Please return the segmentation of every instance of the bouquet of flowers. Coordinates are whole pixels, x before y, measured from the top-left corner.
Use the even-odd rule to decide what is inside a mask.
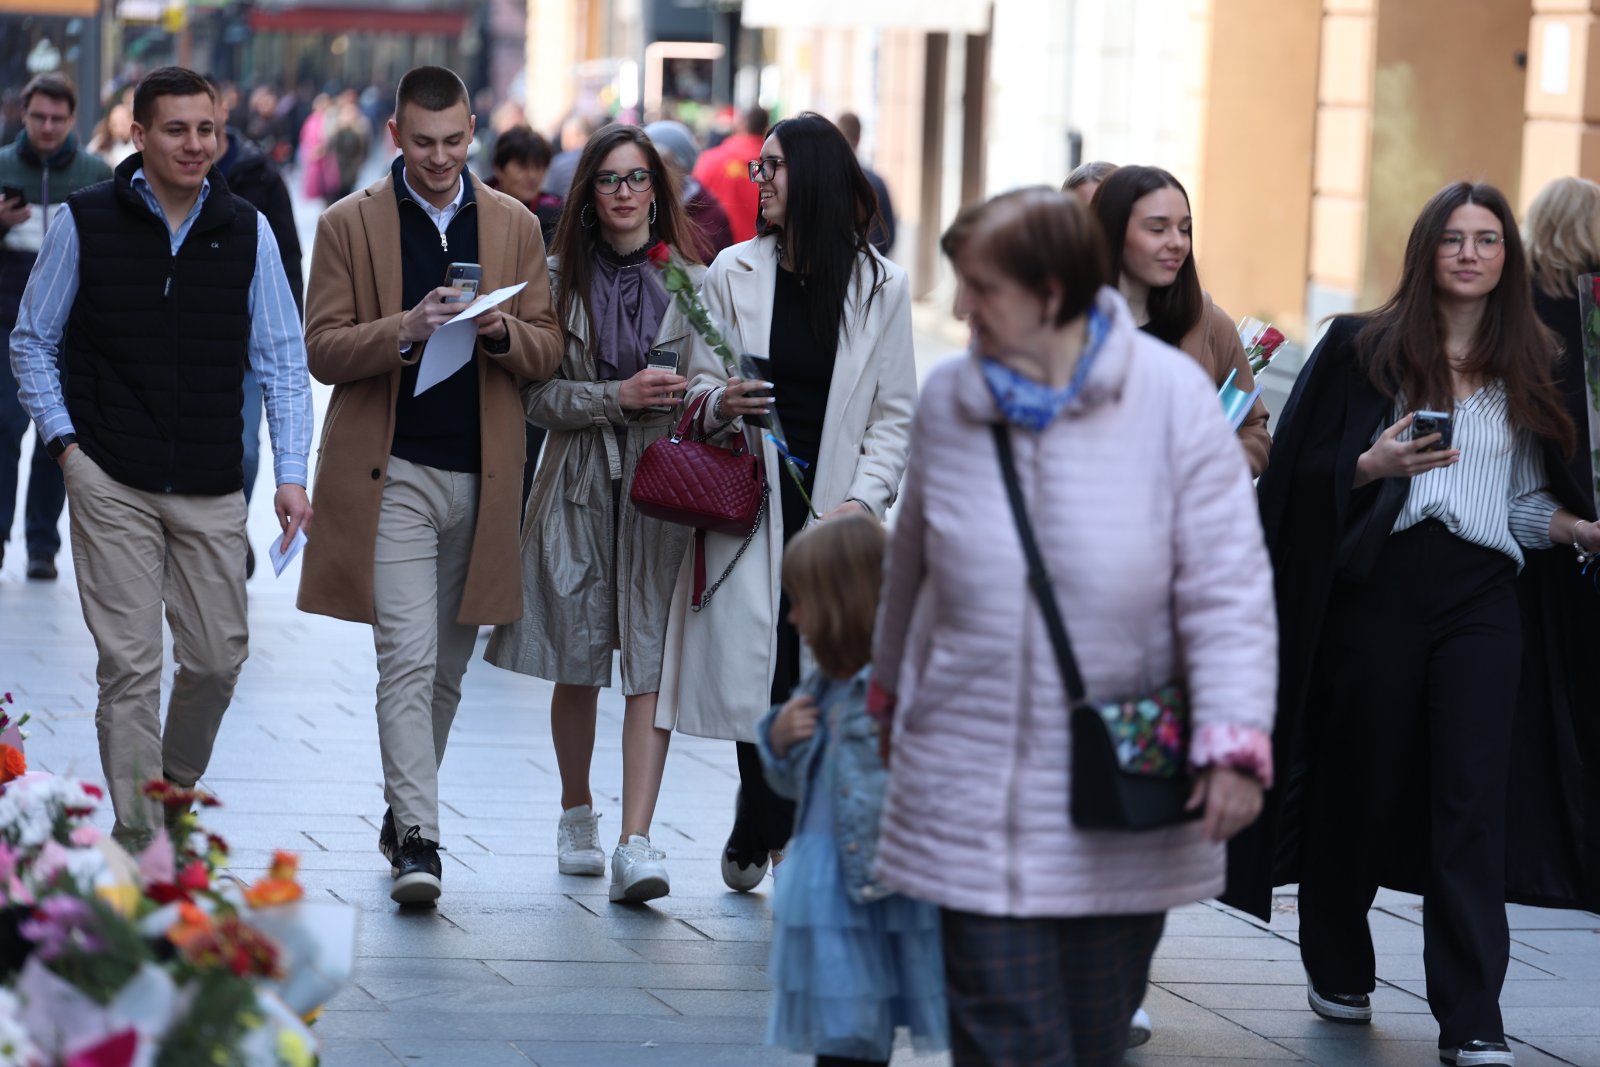
[[[1266,368],[1285,339],[1283,334],[1274,327],[1257,319],[1247,317],[1238,324],[1238,333],[1245,350],[1253,376],[1259,376]],[[1233,429],[1237,430],[1261,393],[1261,386],[1257,382],[1249,391],[1233,385],[1237,372],[1231,371],[1219,390],[1219,398]]]
[[[354,910],[339,902],[307,903],[296,880],[296,857],[279,852],[267,876],[250,886],[225,874],[229,846],[200,827],[193,808],[218,806],[210,794],[155,780],[144,791],[167,809],[165,823],[145,850],[133,857],[88,822],[103,797],[97,786],[47,774],[25,774],[0,786],[0,1067],[186,1067],[214,1063],[252,1067],[313,1067],[318,1046],[306,1023],[348,976],[353,964]]]
[[[14,703],[13,693],[5,692],[0,695],[0,786],[23,775],[27,768],[23,745],[26,735],[21,728],[28,720],[29,716],[25,714],[14,723],[2,706]]]
[[[665,242],[657,241],[646,253],[648,260],[662,271],[664,285],[694,329],[721,359],[728,375],[732,378],[741,374],[736,357],[713,318],[700,299],[693,280],[681,264],[673,260],[670,249]],[[811,518],[816,518],[817,514],[805,489],[800,471],[806,462],[791,455],[776,412],[752,418],[765,431],[763,436],[775,446],[793,483],[803,499]]]

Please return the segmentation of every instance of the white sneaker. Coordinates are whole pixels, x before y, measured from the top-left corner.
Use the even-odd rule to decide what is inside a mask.
[[[1142,1007],[1135,1010],[1130,1023],[1130,1030],[1128,1044],[1129,1049],[1139,1047],[1149,1042],[1153,1035],[1153,1026],[1150,1016]]]
[[[613,853],[611,861],[612,871],[609,893],[610,901],[640,903],[667,895],[669,891],[669,879],[663,863],[666,854],[653,846],[648,838],[640,835],[631,835],[625,843],[619,845]]]
[[[605,854],[599,843],[598,830],[599,814],[593,812],[588,804],[563,811],[558,827],[558,871],[563,874],[599,877],[605,873]]]

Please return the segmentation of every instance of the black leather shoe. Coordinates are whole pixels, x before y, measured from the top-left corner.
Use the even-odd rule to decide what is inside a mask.
[[[381,854],[391,865],[391,876],[393,877],[398,873],[394,868],[397,862],[400,848],[398,835],[394,820],[392,808],[387,808],[382,819],[378,841],[378,848]]]
[[[1441,1062],[1462,1067],[1481,1067],[1481,1065],[1514,1065],[1514,1055],[1503,1041],[1472,1040],[1454,1048],[1440,1048],[1439,1057]]]
[[[419,826],[412,826],[401,841],[390,898],[403,906],[432,906],[442,893],[441,877],[442,873],[438,843],[421,838]]]
[[[52,581],[58,579],[58,571],[52,558],[46,557],[31,557],[27,565],[26,574],[27,579]]]
[[[1347,1023],[1370,1023],[1372,1016],[1370,997],[1366,994],[1343,994],[1321,993],[1308,981],[1308,1003],[1316,1014],[1331,1021]]]

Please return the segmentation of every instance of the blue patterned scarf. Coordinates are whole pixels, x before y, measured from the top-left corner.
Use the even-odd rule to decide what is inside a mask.
[[[1071,379],[1064,388],[1054,389],[985,356],[981,362],[985,380],[1005,421],[1036,433],[1041,432],[1058,416],[1081,390],[1110,330],[1110,318],[1096,305],[1088,310],[1088,329],[1085,345]]]

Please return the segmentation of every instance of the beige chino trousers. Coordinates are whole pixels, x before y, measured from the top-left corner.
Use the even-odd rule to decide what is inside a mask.
[[[248,651],[246,579],[246,507],[242,491],[216,496],[155,493],[130,488],[110,476],[79,448],[69,453],[64,470],[69,506],[72,550],[82,610],[98,651],[96,724],[101,758],[116,817],[114,836],[135,847],[162,825],[162,809],[141,794],[145,782],[165,776],[191,787],[207,768],[219,727]],[[164,731],[159,711],[163,661],[162,612],[172,632],[176,668]]]
[[[479,475],[430,468],[391,455],[381,504],[375,551],[373,632],[379,671],[376,706],[386,797],[402,839],[411,827],[419,827],[421,838],[439,843],[438,775],[461,694],[461,683],[476,640],[478,626],[456,623],[470,560],[478,507]]]

